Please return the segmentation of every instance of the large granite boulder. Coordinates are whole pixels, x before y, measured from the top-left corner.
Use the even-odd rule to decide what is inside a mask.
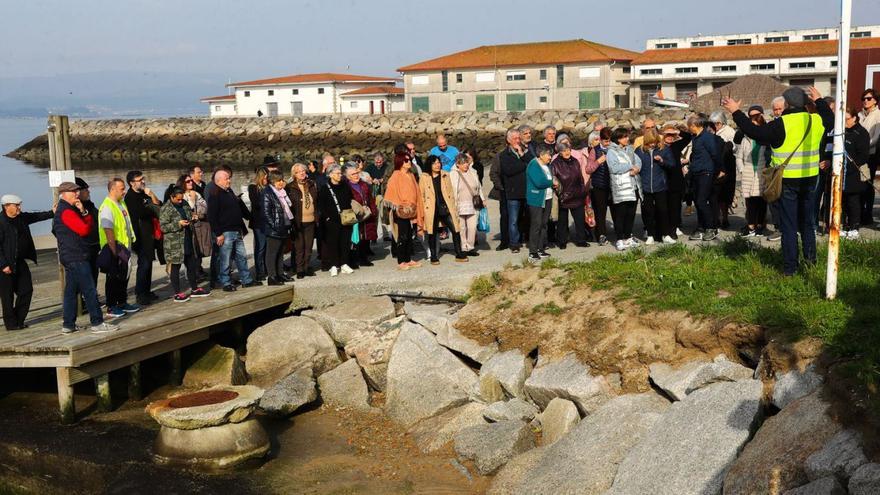
[[[754,371],[746,367],[729,361],[721,354],[712,363],[692,361],[676,369],[664,363],[654,363],[649,366],[651,381],[675,400],[682,400],[687,394],[713,383],[724,381],[730,381],[747,380],[753,378]]]
[[[641,493],[679,495],[720,493],[725,474],[756,427],[760,418],[763,384],[756,379],[734,382],[720,382],[692,392],[681,401],[674,403],[653,427],[628,453],[619,467],[609,494],[619,495]]]
[[[772,395],[772,403],[779,408],[782,409],[795,400],[810,394],[819,388],[823,382],[823,377],[816,370],[814,365],[810,365],[806,369],[802,371],[794,369],[782,374],[777,374]]]
[[[189,388],[197,388],[221,385],[243,385],[247,383],[247,375],[243,361],[235,350],[217,345],[212,345],[186,370],[183,380],[183,386]]]
[[[880,493],[880,464],[874,463],[868,463],[863,465],[854,472],[848,483],[849,495],[875,495]]]
[[[437,343],[434,335],[419,325],[407,321],[403,326],[392,349],[388,366],[387,377],[386,413],[394,420],[406,426],[410,425],[468,402],[469,392],[477,386],[478,377],[472,370],[448,350]]]
[[[472,460],[479,474],[488,475],[493,473],[515,456],[535,446],[535,439],[528,424],[520,421],[505,421],[469,427],[462,430],[455,435],[454,440],[455,451],[461,459]]]
[[[363,296],[349,299],[344,303],[317,310],[304,311],[301,315],[311,317],[320,323],[334,341],[343,347],[347,345],[360,334],[367,332],[380,323],[395,317],[396,313],[394,305],[390,298],[384,296],[376,297]]]
[[[353,337],[345,347],[345,353],[349,356],[355,358],[362,368],[370,385],[377,391],[385,391],[386,387],[388,360],[390,360],[391,350],[403,324],[406,320],[406,316],[400,316],[383,322],[377,325],[370,330]]]
[[[279,380],[302,368],[310,368],[315,376],[328,371],[340,363],[334,343],[323,328],[313,319],[300,316],[293,316],[275,320],[256,329],[247,339],[246,368],[252,384],[266,388],[270,387]]]
[[[840,426],[828,414],[829,404],[820,398],[817,392],[793,402],[774,416],[766,420],[730,468],[724,479],[724,494],[743,495],[762,493],[780,493],[807,484],[809,480],[804,468],[804,463],[808,456],[822,448],[825,443],[840,430]]]
[[[614,395],[612,386],[604,376],[593,376],[587,366],[578,361],[574,354],[568,354],[563,359],[546,363],[535,368],[524,384],[524,391],[528,398],[542,408],[546,408],[549,403],[553,398],[558,397],[570,400],[576,404],[581,413],[585,415],[591,413]]]
[[[421,421],[409,430],[420,450],[427,453],[433,452],[441,448],[453,439],[454,435],[463,429],[472,426],[486,424],[484,417],[485,405],[471,402],[464,405],[444,412],[436,416]]]
[[[322,400],[328,404],[350,408],[361,411],[371,411],[369,390],[360,367],[355,359],[349,359],[342,364],[318,377],[318,383]]]
[[[286,416],[292,414],[302,406],[315,401],[318,397],[315,380],[312,375],[311,369],[306,368],[297,371],[278,381],[264,393],[259,403],[259,407],[268,414],[279,416]]]
[[[512,495],[529,494],[521,488],[523,485],[533,473],[535,467],[543,457],[547,447],[537,447],[516,456],[505,464],[497,473],[494,477],[491,484],[486,493],[489,495]],[[563,491],[558,491],[554,490],[555,493],[566,493]],[[546,493],[546,486],[544,488],[541,494]]]
[[[534,405],[520,399],[514,398],[507,401],[500,401],[492,403],[484,409],[483,416],[488,420],[494,422],[516,420],[529,422],[536,417],[539,411]]]
[[[847,429],[837,433],[819,450],[810,455],[805,462],[805,469],[809,479],[814,480],[830,476],[834,476],[842,480],[848,480],[857,469],[869,461],[863,452],[861,435],[853,430]]]
[[[526,398],[523,389],[525,381],[531,374],[533,367],[532,360],[516,349],[494,354],[480,369],[480,377],[492,377],[499,382],[509,396],[524,399]]]
[[[447,348],[460,353],[479,363],[483,364],[498,352],[498,345],[494,342],[489,345],[483,345],[474,340],[464,336],[460,331],[455,328],[454,324],[457,319],[457,315],[450,315],[434,310],[417,309],[408,312],[407,317],[412,321],[422,326],[435,335],[438,343]]]
[[[577,408],[573,402],[558,397],[551,400],[546,409],[541,413],[540,417],[543,445],[551,445],[563,437],[579,423],[580,417]]]

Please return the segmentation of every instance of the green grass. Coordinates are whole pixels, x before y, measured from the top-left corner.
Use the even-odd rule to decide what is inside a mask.
[[[467,296],[467,300],[478,300],[486,297],[494,293],[501,281],[501,276],[499,272],[492,272],[489,276],[482,275],[475,277],[471,283]]]
[[[532,308],[532,313],[541,313],[548,314],[556,316],[561,315],[564,310],[554,303],[555,302],[550,301],[536,305]]]

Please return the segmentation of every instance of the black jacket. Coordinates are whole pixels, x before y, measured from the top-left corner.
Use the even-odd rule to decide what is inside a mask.
[[[93,223],[92,229],[86,239],[86,241],[89,247],[95,250],[99,249],[99,235],[98,230],[100,221],[99,218],[99,211],[95,204],[90,200],[82,201],[83,206],[91,217],[92,217]]]
[[[52,211],[45,211],[41,212],[22,212],[15,219],[10,219],[4,212],[0,213],[0,270],[8,266],[15,270],[18,260],[28,259],[36,263],[36,250],[29,226],[34,223],[50,219],[54,216]]]
[[[291,220],[287,218],[283,207],[278,197],[273,191],[269,190],[272,186],[268,186],[261,192],[261,214],[263,218],[263,230],[268,237],[279,238],[285,238],[289,236],[291,224]]]
[[[507,200],[524,200],[526,196],[526,169],[528,165],[534,157],[532,153],[527,151],[521,156],[517,156],[515,152],[508,147],[499,154],[499,163],[502,182]]]
[[[782,118],[775,119],[764,125],[759,126],[752,123],[748,116],[740,110],[731,114],[738,128],[742,130],[746,135],[762,144],[770,146],[772,148],[777,148],[783,144],[786,136]],[[825,99],[819,98],[815,102],[817,112],[821,117],[825,133],[834,128],[834,115]],[[782,115],[803,112],[807,111],[802,107],[793,107],[785,110]]]
[[[134,249],[136,253],[142,253],[153,259],[154,253],[157,246],[154,237],[154,219],[158,221],[159,209],[158,205],[153,204],[151,197],[143,192],[137,192],[130,188],[124,197],[124,201],[129,213],[136,237]]]
[[[352,194],[351,189],[347,180],[343,180],[338,185],[333,185],[328,182],[328,185],[319,189],[318,194],[317,206],[320,213],[321,222],[330,223],[341,224],[340,214],[339,211],[351,208]],[[331,187],[338,202],[339,210],[334,200],[330,192]]]
[[[681,159],[683,151],[691,141],[692,135],[686,132],[682,132],[680,139],[668,146],[673,162],[672,166],[666,169],[667,177],[667,184],[670,192],[678,192],[680,193],[685,191],[685,181],[682,169]]]
[[[262,203],[263,203],[262,197],[266,187],[272,187],[270,186],[265,186],[261,188],[255,184],[250,184],[247,189],[248,197],[251,206],[250,209],[251,213],[248,224],[248,227],[254,230],[265,230],[265,221]]]
[[[611,191],[610,178],[610,172],[606,162],[602,162],[590,176],[590,183],[592,188],[605,191]],[[606,154],[607,149],[603,148],[600,144],[593,148],[595,155],[596,161]]]
[[[218,187],[212,187],[206,200],[208,205],[208,221],[215,236],[219,236],[226,232],[238,232],[243,234],[246,230],[241,206],[239,198],[231,188],[225,189]]]
[[[870,156],[870,137],[867,130],[862,126],[858,124],[845,130],[844,140],[845,150],[845,155],[843,165],[843,191],[849,194],[862,193],[867,183],[863,182],[860,177],[859,166],[867,163]],[[869,185],[866,187],[873,187]]]

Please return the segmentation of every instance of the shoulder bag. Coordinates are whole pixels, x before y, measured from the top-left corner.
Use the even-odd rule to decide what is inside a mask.
[[[341,210],[335,193],[330,185],[327,185],[328,188],[340,217],[341,224],[344,226],[350,226],[358,223],[358,219],[353,209],[349,208],[350,209]]]
[[[782,191],[782,182],[784,170],[787,165],[801,146],[811,131],[813,117],[808,114],[808,123],[803,137],[798,145],[780,165],[776,167],[769,167],[762,170],[761,174],[763,181],[762,197],[769,203],[775,202],[780,198]]]
[[[471,195],[474,209],[479,212],[481,210],[485,208],[485,206],[481,196],[478,194],[474,194],[473,190],[467,182],[465,175],[459,170],[456,170],[464,184],[465,184],[466,188]]]

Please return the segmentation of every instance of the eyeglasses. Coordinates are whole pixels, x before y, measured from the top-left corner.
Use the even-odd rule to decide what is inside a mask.
[[[872,96],[866,96],[862,98],[862,101],[870,101],[874,100],[874,97]]]
[[[191,179],[187,179],[186,181],[185,179],[185,183],[191,183],[195,182]]]

